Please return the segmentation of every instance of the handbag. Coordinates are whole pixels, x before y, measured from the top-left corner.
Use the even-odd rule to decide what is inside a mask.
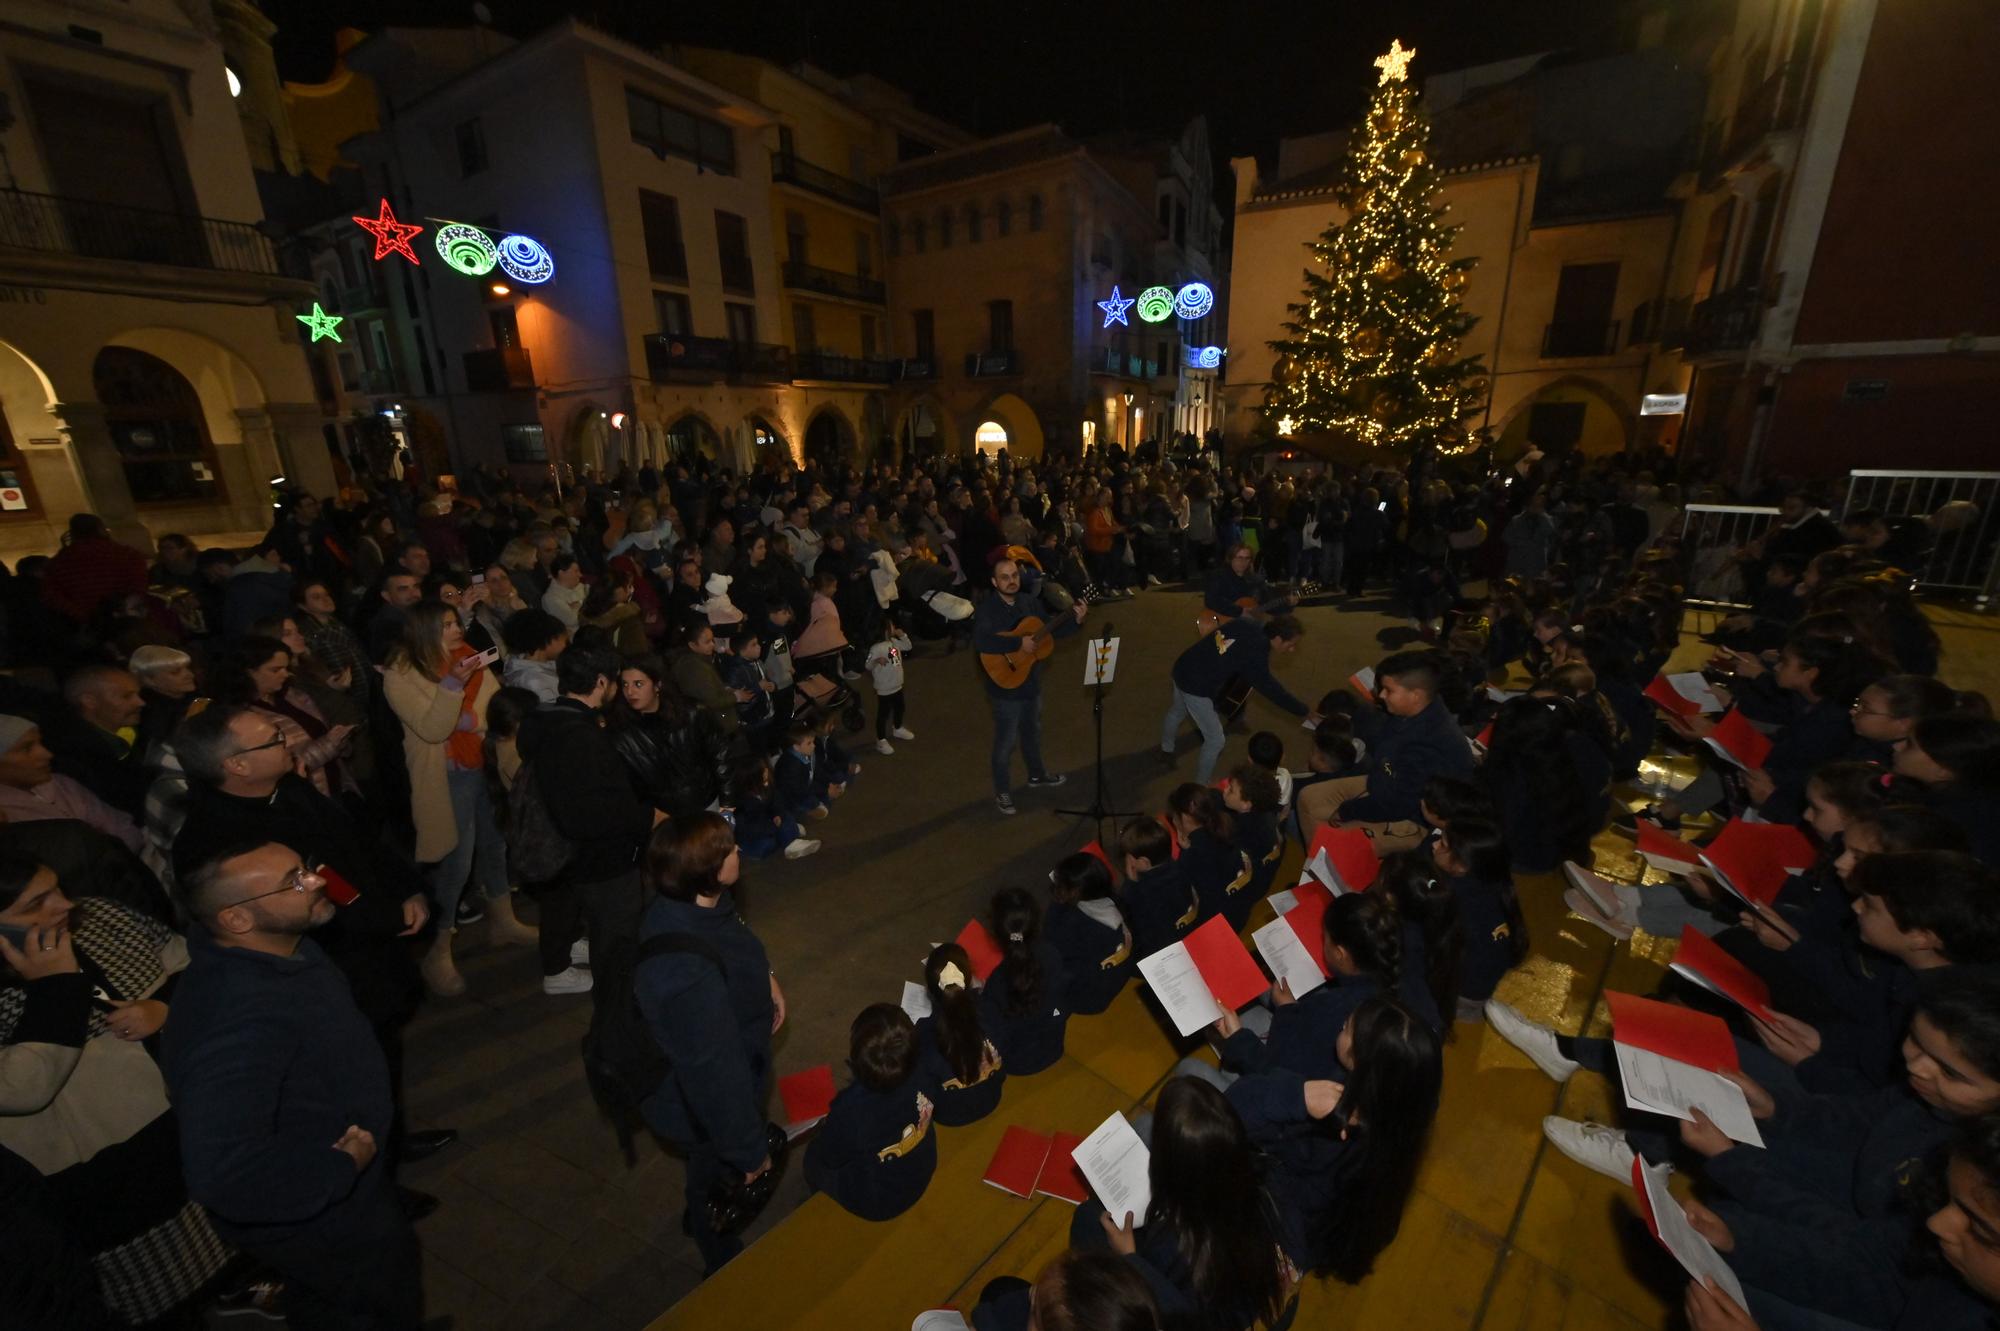
[[[770,1167],[753,1180],[747,1181],[733,1171],[729,1171],[712,1187],[707,1202],[707,1224],[719,1236],[739,1233],[758,1217],[774,1196],[789,1149],[789,1139],[777,1124],[766,1122],[766,1136]]]

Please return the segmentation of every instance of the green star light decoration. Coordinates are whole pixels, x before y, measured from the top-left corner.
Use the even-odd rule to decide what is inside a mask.
[[[328,337],[337,342],[343,341],[336,328],[343,320],[343,316],[326,313],[316,300],[310,314],[294,316],[302,323],[306,324],[311,331],[311,341],[315,343]]]

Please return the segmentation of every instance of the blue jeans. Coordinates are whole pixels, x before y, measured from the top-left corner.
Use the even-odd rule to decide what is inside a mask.
[[[995,726],[991,760],[992,782],[996,796],[1009,794],[1011,763],[1017,743],[1025,761],[1030,779],[1039,780],[1046,774],[1041,751],[1041,695],[1038,691],[1031,696],[990,699]]]
[[[431,871],[429,886],[441,928],[450,928],[469,876],[477,881],[486,900],[506,898],[510,891],[505,845],[496,820],[483,771],[450,769],[447,773],[448,790],[458,836],[457,844]]]
[[[1170,755],[1174,752],[1182,722],[1192,716],[1203,738],[1195,780],[1204,785],[1208,784],[1226,743],[1224,728],[1213,699],[1187,694],[1176,685],[1171,685],[1173,696],[1162,724],[1161,750]]]

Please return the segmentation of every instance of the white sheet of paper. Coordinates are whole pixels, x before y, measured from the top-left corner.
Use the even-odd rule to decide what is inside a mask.
[[[904,981],[900,1005],[913,1023],[932,1015],[932,1004],[926,989],[917,983]]]
[[[911,1331],[969,1331],[969,1325],[961,1313],[951,1309],[933,1309],[918,1314],[911,1326]]]
[[[1183,1036],[1191,1035],[1218,1020],[1223,1013],[1185,946],[1176,943],[1138,962],[1139,970]]]
[[[1740,770],[1749,770],[1741,761],[1731,754],[1711,737],[1705,737],[1702,742],[1726,762]]]
[[[1124,928],[1125,921],[1115,902],[1108,898],[1083,899],[1077,902],[1078,909],[1087,917],[1108,928]]]
[[[789,1124],[785,1128],[785,1135],[788,1141],[794,1141],[824,1121],[824,1115]]]
[[[1570,861],[1564,863],[1564,872],[1574,887],[1591,901],[1606,917],[1637,927],[1638,889],[1626,884],[1615,883]]]
[[[1740,1283],[1725,1260],[1688,1220],[1684,1208],[1672,1195],[1668,1186],[1669,1166],[1643,1165],[1640,1170],[1642,1185],[1662,1243],[1689,1274],[1697,1280],[1709,1279],[1741,1308],[1747,1309],[1747,1302]]]
[[[1091,639],[1086,646],[1084,683],[1088,686],[1100,683],[1109,684],[1113,682],[1122,639],[1114,637],[1108,640]]]
[[[1320,849],[1303,867],[1299,882],[1301,886],[1308,881],[1317,881],[1337,897],[1353,892],[1332,864],[1326,849]]]
[[[1523,696],[1524,691],[1503,689],[1496,686],[1488,686],[1486,690],[1487,697],[1497,703],[1504,703],[1518,697]]]
[[[1633,1107],[1692,1122],[1691,1108],[1699,1108],[1732,1140],[1761,1148],[1764,1143],[1742,1089],[1720,1075],[1617,1042],[1615,1050],[1627,1103]]]
[[[1664,872],[1678,876],[1684,876],[1696,866],[1688,862],[1655,855],[1640,851],[1640,856],[1651,866]]]
[[[1073,1160],[1107,1213],[1117,1222],[1130,1213],[1136,1226],[1143,1225],[1150,1200],[1149,1151],[1122,1113],[1114,1113],[1082,1141],[1073,1152]]]
[[[1273,908],[1275,913],[1281,916],[1298,906],[1298,899],[1296,893],[1288,888],[1272,894],[1267,899]],[[1305,881],[1302,874],[1301,883]]]
[[[1726,710],[1702,674],[1698,672],[1685,672],[1665,675],[1666,680],[1670,687],[1683,698],[1698,705],[1702,713],[1720,713]]]
[[[1363,666],[1350,675],[1350,681],[1359,685],[1364,693],[1372,698],[1376,687],[1376,674],[1374,668]]]
[[[1294,997],[1300,997],[1327,982],[1318,967],[1290,924],[1281,918],[1253,932],[1251,941],[1276,979],[1286,983]]]

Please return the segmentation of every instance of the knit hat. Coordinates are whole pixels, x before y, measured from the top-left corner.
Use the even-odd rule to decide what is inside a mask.
[[[0,754],[13,749],[28,732],[40,729],[38,722],[17,715],[0,714]]]

